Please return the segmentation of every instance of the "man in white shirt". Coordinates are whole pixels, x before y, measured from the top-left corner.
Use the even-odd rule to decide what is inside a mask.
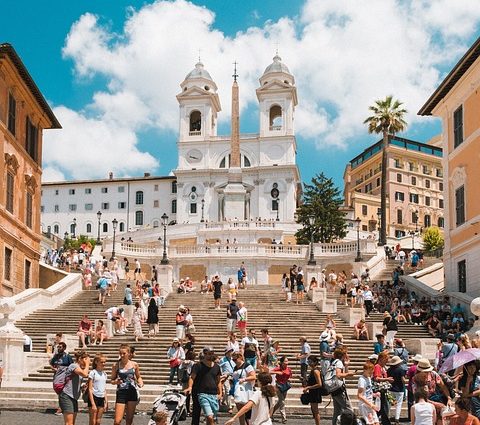
[[[259,344],[255,337],[256,333],[254,329],[249,329],[249,334],[241,340],[241,352],[244,356],[245,360],[245,363],[250,364],[255,370],[257,365],[257,358],[261,358],[259,348]]]
[[[373,294],[368,285],[365,285],[364,294],[363,292],[364,303],[366,310],[366,317],[369,317],[369,315],[373,308]]]

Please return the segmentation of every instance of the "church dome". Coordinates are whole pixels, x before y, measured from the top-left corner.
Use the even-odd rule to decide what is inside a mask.
[[[208,79],[206,80],[214,81],[208,71],[204,69],[204,67],[203,63],[199,61],[195,66],[195,67],[190,73],[189,72],[185,78],[185,80],[201,78]]]
[[[285,73],[291,75],[290,71],[286,65],[282,63],[281,58],[278,54],[276,54],[273,59],[273,63],[268,66],[265,70],[263,74],[264,75],[271,73]]]

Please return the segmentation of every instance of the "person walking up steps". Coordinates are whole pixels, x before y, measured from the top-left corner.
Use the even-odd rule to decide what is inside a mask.
[[[227,333],[234,332],[236,327],[237,321],[237,314],[239,310],[239,306],[237,305],[236,300],[234,297],[230,302],[227,307]]]

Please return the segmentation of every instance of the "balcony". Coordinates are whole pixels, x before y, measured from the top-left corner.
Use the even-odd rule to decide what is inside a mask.
[[[269,127],[270,131],[281,131],[282,129],[282,125],[272,125]]]
[[[201,131],[190,131],[189,134],[189,136],[201,136]]]

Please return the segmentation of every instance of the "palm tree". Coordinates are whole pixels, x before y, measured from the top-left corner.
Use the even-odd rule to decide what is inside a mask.
[[[382,100],[376,100],[374,105],[367,108],[374,114],[364,120],[364,124],[368,124],[368,133],[383,134],[382,153],[381,176],[381,207],[379,245],[386,245],[386,204],[387,194],[386,190],[387,168],[387,149],[389,138],[398,132],[406,129],[408,123],[403,119],[408,110],[402,108],[403,103],[395,99],[391,95]]]

